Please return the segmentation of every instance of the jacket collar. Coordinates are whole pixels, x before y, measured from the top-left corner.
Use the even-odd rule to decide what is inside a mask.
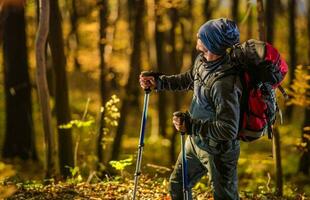
[[[214,61],[208,61],[204,58],[202,54],[200,54],[200,59],[202,63],[206,70],[211,71],[215,71],[217,69],[224,67],[223,65],[230,62],[229,61],[230,59],[228,54],[223,55],[223,56],[218,59]]]

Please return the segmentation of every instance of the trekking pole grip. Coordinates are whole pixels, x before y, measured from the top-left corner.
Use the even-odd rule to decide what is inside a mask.
[[[149,71],[145,71],[141,72],[141,75],[144,77],[151,76],[156,77],[154,76],[158,73],[155,72]],[[143,90],[147,93],[150,93],[151,92],[151,88],[146,88]]]
[[[181,124],[185,123],[186,114],[185,113],[180,111],[177,111],[173,113],[173,116],[178,117],[181,119]],[[185,135],[185,132],[184,131],[180,131],[181,135]]]

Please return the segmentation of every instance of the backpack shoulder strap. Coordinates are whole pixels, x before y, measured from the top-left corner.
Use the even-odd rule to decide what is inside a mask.
[[[216,72],[215,72],[206,80],[205,81],[205,87],[207,91],[208,98],[210,99],[210,92],[212,88],[216,81],[217,81],[225,77],[232,75],[237,75],[239,72],[235,66],[232,66],[222,71]]]

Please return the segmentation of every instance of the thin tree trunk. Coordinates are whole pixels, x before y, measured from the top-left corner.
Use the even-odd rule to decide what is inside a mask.
[[[77,9],[76,0],[71,0],[70,19],[71,29],[69,35],[69,41],[71,36],[72,39],[74,44],[74,45],[68,47],[73,50],[74,67],[76,70],[80,70],[81,68],[81,66],[78,60],[78,53],[80,42],[80,40],[78,32],[78,17]],[[69,43],[70,45],[70,42]]]
[[[211,17],[212,13],[212,9],[210,0],[205,0],[204,3],[203,13],[205,18],[205,21],[208,21]]]
[[[266,38],[268,43],[272,44],[274,39],[274,29],[275,13],[276,15],[275,8],[276,10],[275,1],[273,0],[270,0],[266,1],[266,13],[265,17],[266,27]]]
[[[106,42],[102,41],[106,41],[107,37],[108,17],[108,1],[106,0],[101,0],[99,6],[99,10],[100,32],[99,44],[100,60],[100,87],[101,107],[103,107],[104,108],[108,98],[108,90],[106,78],[107,70],[106,68],[105,53]],[[104,137],[103,130],[105,126],[105,122],[104,118],[105,114],[105,108],[100,114],[100,119],[99,134],[98,138],[97,145],[98,167],[104,161],[103,154],[103,148],[102,144],[103,138]]]
[[[46,60],[46,75],[48,88],[49,94],[52,100],[55,96],[55,83],[54,72],[50,58],[48,50],[48,45],[46,42],[45,52]],[[39,0],[35,0],[36,4],[36,22],[39,23],[39,16],[40,18],[39,9]],[[54,112],[52,107],[52,114],[52,116]]]
[[[310,65],[310,3],[308,0],[308,11],[307,16],[308,14],[307,27],[308,41],[308,65]]]
[[[310,143],[309,139],[306,138],[305,135],[309,136],[309,132],[303,131],[302,134],[302,142],[307,143],[305,151],[303,151],[302,155],[299,162],[299,167],[298,171],[306,175],[309,175],[310,169]],[[310,109],[306,109],[305,119],[303,127],[310,127]]]
[[[0,45],[2,44],[3,40],[3,35],[4,25],[8,14],[7,13],[7,9],[2,8],[4,7],[1,8],[0,6],[1,11],[0,9]]]
[[[67,77],[66,68],[66,59],[64,51],[64,44],[62,32],[61,19],[61,14],[59,9],[58,0],[50,1],[50,12],[51,16],[49,38],[48,37],[52,56],[52,61],[55,74],[55,103],[58,131],[58,147],[59,165],[61,174],[65,177],[70,176],[70,171],[67,167],[74,167],[74,160],[72,138],[72,134],[71,129],[63,129],[58,127],[61,125],[66,124],[71,121],[71,117],[69,104],[68,89]]]
[[[257,17],[258,25],[259,39],[262,41],[266,41],[265,27],[264,20],[265,22],[264,11],[263,0],[257,0],[257,14],[258,12]]]
[[[155,34],[156,19],[155,18],[155,0],[150,0],[146,2],[147,8],[147,24],[145,27],[145,37],[147,52],[148,57],[151,68],[151,69],[155,69],[157,65],[156,51]]]
[[[239,20],[239,0],[232,0],[232,8],[231,6],[232,11],[231,9],[232,14],[232,18],[237,24]]]
[[[193,56],[193,48],[195,51],[196,44],[196,40],[192,40],[197,37],[196,34],[196,32],[194,32],[194,23],[193,14],[194,2],[192,1],[188,1],[187,5],[188,5],[186,10],[182,18],[186,18],[188,25],[190,27],[186,28],[188,26],[184,23],[180,23],[181,27],[182,35],[183,47],[182,51],[183,50],[182,54],[185,55],[185,54]],[[193,64],[195,58],[191,57],[191,64]],[[210,8],[206,8],[204,9],[208,9]]]
[[[136,27],[135,23],[136,17],[136,12],[138,12],[137,8],[137,4],[139,0],[127,0],[127,9],[126,9],[128,14],[127,16],[128,18],[129,30],[134,30]],[[130,102],[129,106],[137,110],[139,110],[140,109],[139,104],[140,104],[139,100],[140,94],[140,88],[138,87],[133,87],[131,91],[131,95]],[[135,39],[134,31],[130,31],[129,34],[129,36],[130,44],[135,45],[133,44]],[[141,70],[139,69],[140,70],[137,69],[134,73],[136,74],[134,75],[139,75],[139,74]],[[143,40],[144,36],[145,35],[141,35],[141,41]],[[144,32],[141,28],[140,32]]]
[[[248,39],[252,38],[253,22],[253,15],[252,6],[251,2],[248,2],[247,5],[247,9],[251,9],[249,10],[249,14],[247,20],[247,39]]]
[[[121,0],[117,0],[117,8],[116,6],[115,10],[110,10],[109,13],[109,19],[107,23],[108,23],[109,28],[107,29],[106,38],[105,56],[107,65],[109,65],[114,49],[112,48],[114,47],[113,44],[114,39],[116,36],[117,31],[116,27],[118,22],[121,17]],[[111,68],[108,69],[111,70]]]
[[[306,175],[309,175],[310,171],[310,140],[305,138],[304,135],[305,134],[310,135],[309,130],[308,132],[304,131],[303,130],[302,136],[302,140],[304,143],[305,141],[307,145],[306,148],[307,148],[306,151],[304,151],[300,159],[299,164],[299,169],[298,171]],[[307,16],[308,15],[307,23],[308,39],[308,65],[310,65],[310,3],[308,0],[307,4],[308,10]],[[310,109],[308,108],[306,108],[305,118],[304,119],[304,123],[303,127],[310,127]],[[310,79],[309,81],[309,86],[310,84]]]
[[[51,114],[49,102],[49,94],[47,85],[46,74],[46,63],[45,50],[47,38],[49,30],[50,3],[49,0],[39,0],[39,14],[40,12],[38,31],[37,31],[35,44],[36,50],[36,68],[37,66],[36,80],[39,98],[40,100],[40,105],[42,112],[43,125],[46,149],[45,151],[46,155],[46,178],[50,178],[55,175],[56,170],[55,169],[55,144],[54,137],[51,120]]]
[[[283,1],[281,0],[273,0],[275,1],[274,5],[275,3],[277,12],[282,13],[286,11],[285,9],[286,9],[284,5],[283,6]]]
[[[25,25],[24,8],[10,6],[5,8],[7,13],[4,23],[3,46],[4,68],[4,76],[6,111],[6,119],[5,136],[3,152],[3,158],[11,158],[18,157],[25,160],[37,160],[37,154],[35,148],[35,144],[32,113],[31,92],[31,85],[28,70],[28,61],[27,54]]]
[[[134,29],[135,12],[136,2],[137,4],[136,0],[127,0],[127,7],[128,15],[129,29],[132,30]]]
[[[295,23],[296,15],[296,0],[290,0],[288,1],[289,17],[289,22],[288,20],[289,26],[289,39],[288,37],[289,45],[289,71],[288,76],[289,74],[289,79],[290,85],[291,85],[295,77],[295,71],[297,62],[296,43],[296,21]],[[286,116],[290,122],[292,117],[293,111],[293,106],[291,105],[292,106],[287,106],[286,112]]]
[[[188,7],[186,13],[184,17],[188,20],[189,25],[189,29],[187,28],[185,32],[185,30],[186,24],[182,23],[181,22],[182,31],[182,35],[184,43],[183,54],[190,54],[191,58],[191,64],[192,66],[194,62],[198,53],[196,49],[196,40],[197,36],[195,31],[194,33],[194,13],[193,15],[194,9],[194,1],[188,1]],[[205,18],[206,22],[211,16],[213,7],[210,6],[210,0],[206,0],[203,5],[203,14]]]
[[[171,29],[170,30],[170,37],[169,42],[168,42],[172,49],[171,53],[169,51],[170,65],[173,69],[173,73],[176,74],[180,73],[182,63],[178,63],[178,58],[176,46],[176,41],[177,37],[176,33],[176,29],[178,25],[179,21],[179,16],[177,8],[171,8],[170,13],[170,18],[172,25]],[[177,133],[174,129],[172,137],[171,138],[170,155],[170,159],[171,163],[175,163],[176,159],[175,151],[176,145],[176,135]],[[176,111],[180,110],[181,104],[181,97],[179,93],[174,93],[174,107],[175,111]],[[182,56],[179,57],[182,58]]]
[[[130,105],[133,99],[137,98],[136,95],[135,90],[139,89],[138,77],[141,70],[141,44],[143,36],[142,36],[144,28],[143,19],[145,9],[144,0],[136,0],[135,3],[136,10],[135,17],[134,31],[133,38],[134,36],[133,45],[133,51],[131,55],[130,62],[130,69],[127,83],[125,87],[125,96],[122,103],[120,111],[121,115],[119,121],[117,130],[113,145],[112,152],[111,160],[118,160],[121,149],[121,143],[122,137],[124,133],[126,122],[129,112]]]
[[[157,70],[163,74],[166,70],[165,66],[167,66],[165,59],[165,47],[164,49],[165,41],[165,33],[160,28],[163,22],[162,23],[163,16],[158,13],[156,15],[155,40],[156,44]],[[158,102],[157,107],[158,105],[159,129],[159,134],[166,138],[167,135],[166,129],[167,127],[167,110],[165,106],[162,106],[167,104],[167,95],[165,91],[158,93]],[[158,4],[158,2],[155,3]]]
[[[275,168],[276,180],[276,194],[280,196],[282,196],[283,192],[283,182],[282,177],[283,175],[282,170],[282,166],[281,159],[282,161],[281,154],[281,149],[280,136],[278,128],[275,126],[273,129],[274,134],[273,135],[273,155]],[[263,1],[261,0],[257,0],[258,21],[259,29],[259,39],[262,41],[266,41],[265,33],[264,20]]]
[[[147,57],[148,58],[151,70],[155,70],[154,71],[158,69],[157,59],[157,55],[156,34],[157,27],[156,23],[157,19],[156,12],[156,0],[148,0],[150,1],[146,1],[146,7],[147,7],[146,11],[147,24],[145,27],[145,36],[144,40],[146,41]],[[159,95],[162,95],[160,94],[156,95],[158,98],[157,106],[159,106],[157,110],[159,112],[154,113],[154,114],[151,119],[152,124],[151,129],[151,136],[152,140],[157,140],[161,134],[164,138],[166,134],[166,133],[164,125],[161,121],[161,116],[163,113],[159,111],[160,107],[158,103],[159,101]]]
[[[282,196],[283,194],[283,178],[282,180],[283,174],[282,169],[281,154],[281,150],[280,135],[279,131],[277,127],[275,127],[273,131],[273,156],[275,164],[276,180],[276,190],[275,192],[277,196]]]
[[[203,10],[203,14],[205,18],[206,21],[211,19],[213,15],[214,11],[218,9],[222,2],[222,0],[218,0],[214,1],[210,0],[205,0],[204,3],[203,8],[204,6]]]
[[[97,148],[97,155],[98,159],[97,170],[99,173],[104,173],[101,167],[104,161],[103,153],[103,149],[104,145],[103,146],[104,131],[105,123],[104,119],[105,113],[105,107],[103,106],[102,105],[100,110],[99,117],[99,127],[98,131]],[[100,174],[99,174],[100,176],[102,175]]]

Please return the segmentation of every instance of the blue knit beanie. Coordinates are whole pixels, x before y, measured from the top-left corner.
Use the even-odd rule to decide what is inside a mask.
[[[198,33],[198,37],[202,42],[208,50],[217,55],[221,55],[225,54],[227,48],[231,47],[235,44],[239,42],[239,31],[237,26],[235,22],[231,20],[224,18],[218,18],[220,19],[216,19],[208,21],[200,27]]]

